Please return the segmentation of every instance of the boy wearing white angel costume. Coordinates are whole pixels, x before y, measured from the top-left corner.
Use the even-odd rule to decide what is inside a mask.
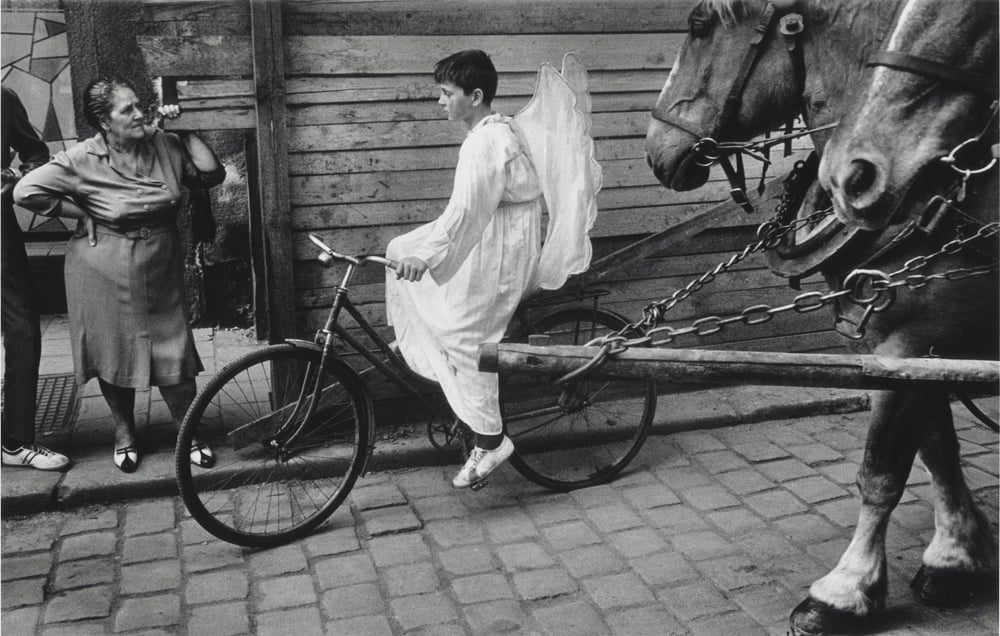
[[[437,219],[389,242],[386,256],[399,262],[395,272],[387,272],[386,291],[388,321],[395,329],[398,346],[405,360],[416,372],[439,383],[454,413],[475,432],[478,440],[468,460],[452,482],[457,487],[468,487],[483,479],[512,454],[513,444],[503,431],[499,408],[497,375],[478,371],[478,346],[483,343],[500,341],[521,299],[536,288],[559,289],[569,275],[587,270],[592,255],[588,233],[596,217],[596,194],[601,184],[601,171],[593,156],[585,70],[568,54],[561,74],[548,64],[541,66],[533,99],[514,119],[494,112],[491,106],[497,87],[497,73],[487,54],[476,49],[456,53],[436,63],[434,74],[449,121],[462,121],[470,130],[460,149],[452,194],[444,212]],[[544,248],[541,234],[542,214],[550,215]]]

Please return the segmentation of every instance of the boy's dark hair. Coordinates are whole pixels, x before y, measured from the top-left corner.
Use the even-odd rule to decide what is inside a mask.
[[[486,105],[490,105],[496,93],[498,81],[497,72],[490,58],[483,50],[465,50],[453,54],[437,62],[434,68],[434,81],[439,84],[452,83],[461,88],[466,95],[471,94],[477,88],[483,92],[483,101]]]

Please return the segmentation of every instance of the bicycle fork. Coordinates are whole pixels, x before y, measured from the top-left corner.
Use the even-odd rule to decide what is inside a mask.
[[[336,288],[331,309],[324,327],[317,331],[313,341],[321,346],[320,360],[318,365],[309,364],[306,368],[303,381],[291,413],[287,416],[267,444],[268,448],[278,454],[279,458],[286,459],[289,455],[287,449],[298,439],[315,413],[321,397],[323,372],[333,346],[333,325],[337,322],[350,281],[357,267],[354,263],[348,263],[341,284]],[[305,404],[305,414],[299,417]]]

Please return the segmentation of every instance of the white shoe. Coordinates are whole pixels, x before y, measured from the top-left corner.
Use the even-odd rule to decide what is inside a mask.
[[[509,458],[515,448],[509,437],[504,436],[500,446],[493,450],[484,450],[478,447],[473,448],[466,463],[453,480],[453,485],[457,488],[469,487],[483,480],[500,465]]]
[[[40,470],[60,470],[66,467],[69,463],[68,457],[37,444],[25,444],[15,450],[2,449],[2,466],[30,467]]]

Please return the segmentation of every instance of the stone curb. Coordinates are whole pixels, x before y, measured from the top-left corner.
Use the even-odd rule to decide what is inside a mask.
[[[1,513],[4,518],[98,503],[114,503],[147,498],[177,495],[172,447],[142,456],[138,472],[128,475],[113,469],[110,450],[100,447],[82,448],[67,473],[53,473],[13,468],[3,468]],[[660,395],[651,434],[662,435],[684,431],[719,428],[762,421],[862,411],[869,408],[868,392],[833,389],[739,386]],[[459,453],[438,450],[432,447],[422,433],[414,438],[377,442],[367,470],[373,472],[410,467],[459,465]]]

